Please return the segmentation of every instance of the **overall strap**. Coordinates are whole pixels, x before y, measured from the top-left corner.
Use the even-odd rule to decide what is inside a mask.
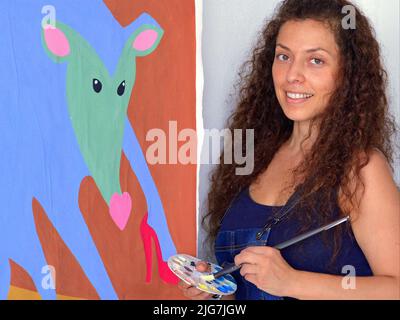
[[[256,235],[256,240],[260,240],[263,235],[273,227],[271,226],[273,226],[277,224],[286,218],[291,210],[298,204],[301,199],[302,192],[301,194],[301,192],[302,186],[300,185],[292,195],[284,206],[272,217],[268,219],[266,223],[263,227]]]

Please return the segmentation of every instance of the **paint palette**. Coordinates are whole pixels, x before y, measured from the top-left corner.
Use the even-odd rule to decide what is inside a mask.
[[[210,263],[208,263],[211,268],[211,272],[200,272],[196,270],[196,263],[203,260],[184,254],[179,254],[170,257],[168,260],[168,265],[172,272],[186,283],[191,285],[202,291],[212,294],[224,295],[228,295],[232,294],[236,291],[237,287],[235,280],[230,274],[226,275],[213,280],[207,281],[203,279],[203,276],[212,274],[221,270],[220,266]]]

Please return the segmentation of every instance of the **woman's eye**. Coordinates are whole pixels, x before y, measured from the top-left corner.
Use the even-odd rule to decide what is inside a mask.
[[[290,58],[286,55],[282,54],[279,54],[276,56],[278,60],[282,61],[286,61]]]
[[[324,64],[324,60],[323,62],[322,60],[317,58],[313,58],[312,60],[311,58],[312,63],[316,65],[322,65]]]

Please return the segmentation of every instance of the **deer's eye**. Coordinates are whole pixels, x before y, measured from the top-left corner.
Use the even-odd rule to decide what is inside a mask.
[[[124,94],[126,85],[125,80],[121,82],[117,89],[117,93],[120,97],[121,96]]]
[[[101,84],[100,80],[96,79],[93,79],[93,90],[97,93],[99,93],[102,89],[102,82]]]

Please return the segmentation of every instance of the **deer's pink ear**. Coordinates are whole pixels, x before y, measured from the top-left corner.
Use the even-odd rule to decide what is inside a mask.
[[[59,29],[52,26],[46,26],[43,31],[44,33],[44,39],[48,49],[51,53],[57,57],[65,57],[69,55],[70,53],[70,45],[68,40],[64,32]]]
[[[155,30],[149,29],[151,30],[145,30],[138,35],[135,39],[133,43],[133,48],[137,51],[141,52],[146,51],[152,48],[158,39],[159,35]]]
[[[157,27],[149,25],[144,25],[134,33],[130,39],[132,48],[137,56],[145,56],[151,53],[158,45],[163,35],[163,30]]]

